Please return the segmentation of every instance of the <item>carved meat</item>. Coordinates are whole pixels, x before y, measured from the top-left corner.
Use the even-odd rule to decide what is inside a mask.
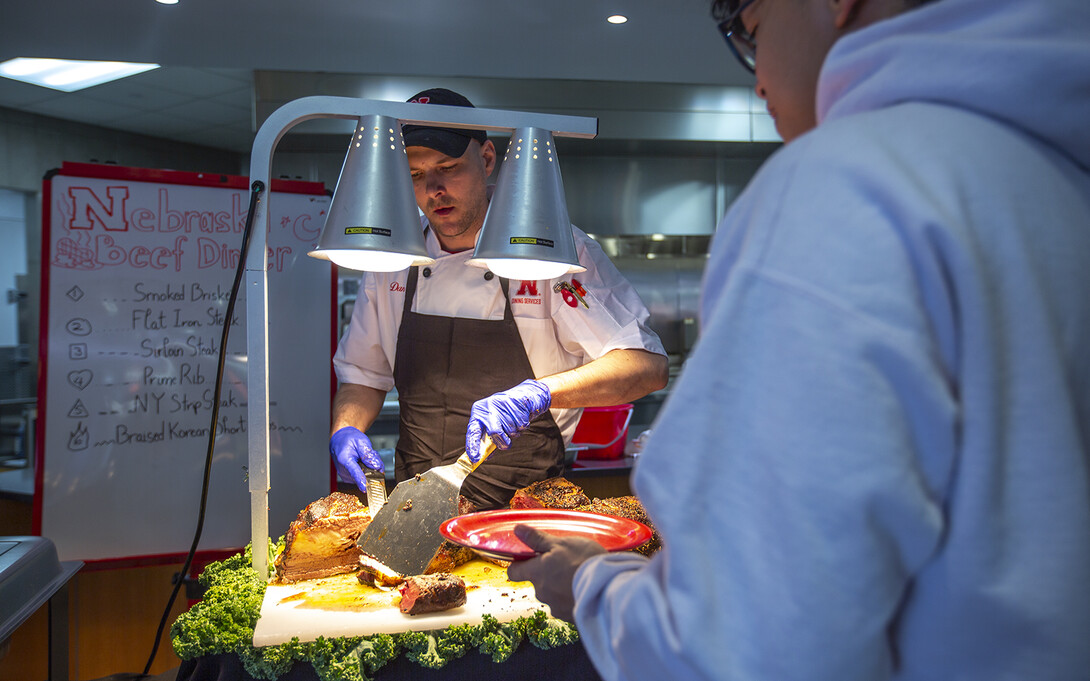
[[[396,586],[404,582],[406,577],[390,568],[369,555],[363,554],[360,558],[357,578],[362,584],[380,587]],[[470,561],[475,557],[475,552],[468,548],[445,541],[441,546],[425,570],[425,574],[446,573],[461,565]]]
[[[290,525],[285,538],[285,550],[274,560],[275,582],[287,583],[351,572],[358,568],[360,555],[356,542],[370,521],[370,517],[358,498],[350,494],[335,492],[308,505]]]
[[[447,610],[464,605],[467,599],[465,582],[457,576],[445,574],[409,576],[400,589],[401,597],[400,612],[411,615]]]
[[[406,576],[399,573],[366,554],[361,554],[357,579],[363,584],[382,587],[395,586],[404,582]],[[470,549],[444,540],[426,568],[423,574],[445,573],[475,558],[475,553]],[[459,496],[459,515],[475,512],[476,508],[465,496]]]
[[[547,508],[577,510],[605,514],[635,520],[648,526],[652,531],[652,538],[633,550],[645,555],[650,555],[661,549],[661,538],[636,496],[625,496],[591,500],[579,486],[562,477],[555,477],[534,483],[515,492],[511,502],[511,508],[520,509]]]
[[[431,574],[448,572],[459,566],[472,560],[476,554],[473,550],[445,540],[427,567],[424,574]]]
[[[423,574],[431,574],[448,572],[459,566],[472,560],[476,554],[470,549],[449,541],[444,541],[426,568]],[[477,507],[463,495],[459,495],[458,506],[458,515],[465,515],[476,511]]]
[[[534,483],[515,492],[510,503],[510,508],[517,509],[547,508],[564,509],[573,509],[579,506],[590,504],[591,500],[580,487],[562,477],[555,477]]]
[[[661,548],[661,538],[638,499],[634,496],[622,496],[602,499],[596,498],[590,503],[576,507],[574,510],[593,512],[620,517],[640,522],[648,526],[652,531],[652,537],[646,542],[632,550],[650,556]]]
[[[358,580],[363,584],[375,586],[396,586],[403,581],[404,577],[358,549],[356,542],[371,520],[360,500],[354,495],[335,492],[308,505],[291,524],[285,539],[285,549],[274,561],[275,583],[288,583],[356,571]],[[447,572],[473,559],[476,555],[472,550],[449,542],[444,542],[425,570],[425,574]],[[463,496],[459,496],[459,515],[475,512],[475,506]]]
[[[356,575],[359,582],[366,585],[380,587],[389,587],[396,586],[404,582],[405,577],[367,554],[361,554],[359,561],[359,570]]]

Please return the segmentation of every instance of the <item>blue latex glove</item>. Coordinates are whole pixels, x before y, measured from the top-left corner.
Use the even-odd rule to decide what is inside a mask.
[[[334,433],[330,440],[329,449],[335,463],[339,478],[345,482],[353,481],[361,491],[366,491],[366,479],[363,467],[384,473],[384,465],[382,459],[374,450],[372,444],[367,436],[356,428],[348,426],[340,429]]]
[[[480,459],[480,446],[483,435],[487,433],[498,449],[509,449],[512,439],[528,426],[531,421],[549,408],[551,403],[551,394],[546,384],[530,379],[512,388],[492,395],[474,403],[471,410],[466,439],[466,453],[474,463]]]

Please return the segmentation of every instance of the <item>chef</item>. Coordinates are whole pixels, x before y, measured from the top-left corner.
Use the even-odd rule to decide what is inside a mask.
[[[481,509],[506,505],[516,489],[563,472],[565,446],[571,439],[583,407],[628,403],[667,385],[667,357],[658,337],[647,325],[649,313],[636,292],[590,237],[573,226],[578,259],[586,272],[549,281],[512,281],[466,264],[472,254],[486,214],[490,192],[487,179],[495,167],[497,150],[483,131],[405,125],[403,132],[428,254],[436,264],[390,273],[364,273],[351,319],[335,354],[334,365],[340,384],[333,403],[330,451],[341,479],[365,489],[364,469],[385,470],[365,432],[378,416],[388,390],[396,387],[401,414],[394,478],[399,482],[436,466],[452,462],[464,451],[476,462],[483,434],[488,434],[499,450],[466,479],[461,492]],[[474,106],[464,96],[446,89],[430,89],[411,97],[410,102],[456,106]]]

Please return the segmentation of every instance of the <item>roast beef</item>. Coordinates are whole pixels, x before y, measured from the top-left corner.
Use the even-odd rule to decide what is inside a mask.
[[[461,578],[450,574],[443,573],[430,575],[419,575],[406,578],[400,589],[401,597],[400,612],[411,615],[448,610],[465,604],[467,599],[465,583]]]
[[[390,587],[398,585],[404,582],[404,576],[385,565],[367,554],[361,554],[359,562],[359,570],[356,575],[359,582],[366,585],[380,587]]]
[[[445,540],[440,546],[436,554],[425,569],[424,574],[432,574],[451,571],[456,567],[468,562],[474,558],[475,552],[468,548]],[[458,514],[463,515],[475,512],[477,508],[474,503],[463,495],[459,495],[458,504]]]
[[[632,550],[650,556],[661,548],[661,538],[638,499],[634,496],[621,496],[602,499],[596,498],[587,504],[576,507],[574,510],[585,511],[615,516],[637,521],[646,525],[652,530],[652,537],[646,542]]]
[[[580,487],[562,477],[555,477],[533,483],[515,492],[510,503],[511,509],[555,508],[553,509],[573,509],[579,506],[590,504],[591,501]]]
[[[273,563],[276,583],[287,583],[351,572],[357,569],[361,553],[355,543],[371,520],[361,501],[354,495],[336,492],[313,502],[304,508],[290,525],[285,538],[285,548]]]
[[[633,550],[645,555],[651,555],[661,548],[661,539],[656,529],[649,519],[642,505],[635,496],[624,496],[591,500],[579,486],[562,477],[555,477],[534,483],[515,492],[510,505],[515,509],[551,508],[584,511],[616,516],[638,521],[648,526],[652,531],[652,538]]]

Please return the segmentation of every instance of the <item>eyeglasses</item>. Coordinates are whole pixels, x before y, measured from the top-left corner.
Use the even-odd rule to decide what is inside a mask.
[[[747,31],[741,18],[742,12],[758,0],[745,0],[731,14],[718,24],[718,28],[731,51],[741,64],[751,73],[755,73],[755,63],[756,39]]]

